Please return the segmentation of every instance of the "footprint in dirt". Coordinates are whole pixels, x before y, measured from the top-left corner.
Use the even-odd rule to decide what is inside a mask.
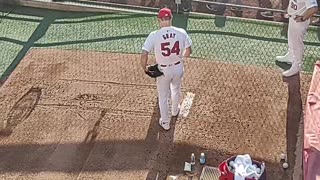
[[[92,94],[80,94],[82,95],[78,95],[75,99],[75,100],[86,101],[94,101],[98,100],[98,97],[96,95]]]
[[[40,98],[41,94],[41,89],[39,88],[32,88],[27,92],[14,104],[5,120],[6,126],[0,133],[0,136],[10,136],[16,126],[23,121],[28,118],[34,109]]]

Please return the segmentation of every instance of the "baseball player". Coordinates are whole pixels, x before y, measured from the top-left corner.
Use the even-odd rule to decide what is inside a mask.
[[[276,60],[280,62],[285,62],[293,64],[289,70],[283,72],[283,76],[288,77],[292,76],[300,72],[301,70],[304,51],[304,42],[303,42],[305,34],[310,23],[310,19],[318,10],[317,0],[290,0],[287,11],[289,13],[286,15],[289,19],[288,34],[288,51],[286,55],[282,56],[276,56]]]
[[[159,101],[160,115],[159,123],[163,129],[168,130],[170,129],[170,122],[168,102],[169,95],[171,89],[172,109],[172,116],[178,116],[180,108],[181,89],[182,79],[184,72],[184,64],[183,59],[191,54],[191,46],[192,42],[190,38],[184,29],[179,28],[172,26],[172,18],[173,18],[171,10],[167,8],[161,8],[158,14],[158,21],[161,29],[151,32],[144,43],[142,49],[141,61],[141,65],[144,71],[148,71],[147,64],[148,56],[151,51],[154,51],[155,56],[157,65],[159,70],[164,74],[156,78],[156,82]]]

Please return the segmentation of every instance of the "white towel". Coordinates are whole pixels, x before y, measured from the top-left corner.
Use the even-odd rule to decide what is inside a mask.
[[[245,178],[257,178],[257,180],[260,176],[260,175],[257,171],[257,167],[252,164],[252,161],[249,155],[247,154],[243,155],[237,155],[237,156],[234,161],[234,165],[235,173],[234,173],[235,175],[234,180],[245,180]]]

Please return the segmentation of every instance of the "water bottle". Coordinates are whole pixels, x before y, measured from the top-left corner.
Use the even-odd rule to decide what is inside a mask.
[[[200,164],[203,165],[204,165],[206,161],[205,156],[205,154],[203,153],[201,153],[200,158]]]
[[[192,153],[191,156],[191,161],[190,161],[192,172],[194,170],[195,162],[196,162],[194,153]]]

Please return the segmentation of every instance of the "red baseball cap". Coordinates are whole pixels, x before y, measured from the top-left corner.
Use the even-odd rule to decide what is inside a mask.
[[[158,18],[171,17],[172,17],[172,13],[170,9],[168,8],[164,8],[160,9],[160,10],[158,14]]]

